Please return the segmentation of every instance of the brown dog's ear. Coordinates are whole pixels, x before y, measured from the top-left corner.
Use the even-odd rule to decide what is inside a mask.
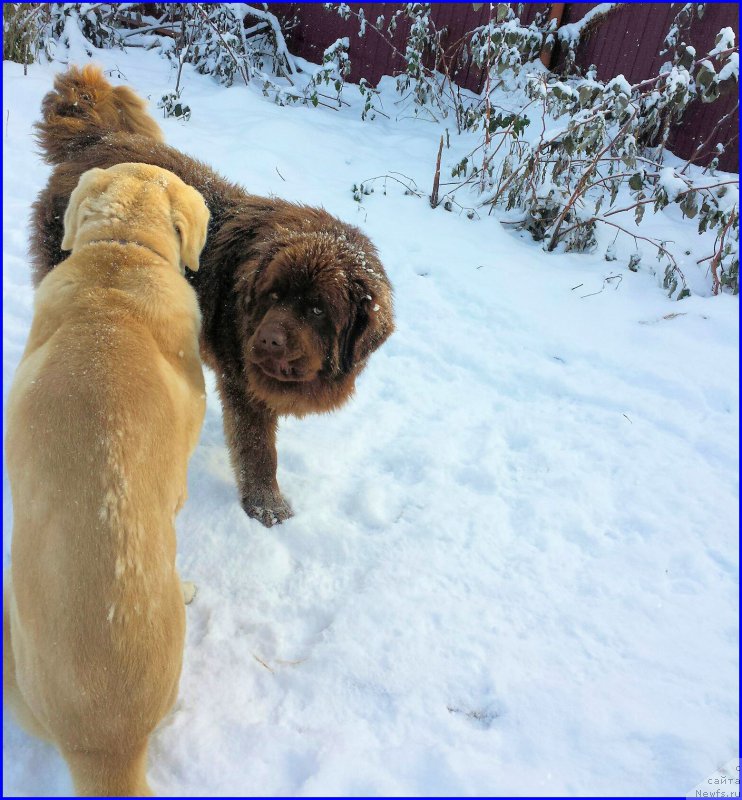
[[[367,293],[362,298],[353,308],[348,325],[341,335],[340,344],[340,367],[343,373],[348,373],[360,365],[390,336],[394,329],[393,321],[391,290],[385,286],[374,297]]]
[[[122,130],[147,137],[159,142],[164,142],[164,137],[158,125],[147,111],[146,102],[126,86],[117,86],[112,89],[113,105],[117,117],[116,122],[117,126],[114,130]]]
[[[171,204],[171,219],[179,238],[181,266],[186,266],[192,271],[197,271],[199,267],[199,256],[205,244],[210,213],[201,194],[191,187],[181,183],[170,182],[167,186]]]
[[[104,169],[94,168],[85,172],[81,175],[77,185],[71,194],[64,217],[64,234],[60,249],[66,251],[73,250],[77,234],[80,228],[84,224],[86,217],[86,206],[89,201],[103,192],[110,183],[111,177]]]

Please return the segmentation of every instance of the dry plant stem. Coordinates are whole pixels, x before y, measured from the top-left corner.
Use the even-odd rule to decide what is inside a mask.
[[[461,134],[460,104],[456,102],[456,95],[460,90],[454,91],[451,75],[451,66],[456,60],[463,45],[469,34],[465,34],[447,48],[447,55],[440,43],[441,33],[436,29],[434,21],[430,20],[437,39],[438,48],[435,56],[437,64],[441,65],[444,78],[443,84],[448,83],[451,96],[456,110],[457,132]],[[405,54],[397,48],[385,32],[366,18],[365,25],[375,31],[384,42],[396,56],[405,61]],[[421,63],[420,68],[427,79],[435,79],[435,72]],[[349,13],[360,22],[360,14],[349,7]]]
[[[662,254],[666,256],[671,263],[672,270],[677,273],[685,285],[685,278],[675,259],[670,251],[666,249],[663,245],[655,240],[630,232],[622,226],[614,222],[605,219],[601,217],[592,217],[578,224],[588,224],[591,222],[600,222],[615,228],[629,236],[635,240],[640,240],[645,241],[653,246]],[[579,226],[573,225],[562,234],[565,236]]]
[[[648,91],[640,95],[640,97],[645,97],[652,89],[656,83],[671,76],[671,71],[665,71],[651,78],[646,79],[632,86],[632,91],[636,91],[644,88],[645,87],[649,87]],[[738,52],[738,47],[735,46],[720,52],[714,55],[713,58],[719,59],[734,52]]]
[[[520,172],[529,165],[524,160],[508,177],[500,186],[493,198],[482,203],[481,205],[490,205],[490,211],[487,213],[491,214],[495,207],[499,199],[518,174]]]
[[[485,148],[483,156],[483,161],[480,176],[480,190],[484,192],[485,179],[485,175],[487,164],[487,152],[490,142],[490,122],[491,110],[490,91],[491,71],[490,67],[491,41],[491,30],[493,5],[490,1],[487,34],[487,60],[485,65],[486,75],[485,100]]]
[[[515,123],[515,118],[512,123],[508,127],[508,128],[501,132],[502,134],[502,138],[496,149],[494,151],[489,158],[489,162],[496,156],[499,150],[506,139],[508,134],[512,133]],[[537,101],[532,99],[527,105],[523,107],[519,113],[521,114],[534,103]],[[543,131],[542,134],[543,137]]]
[[[719,238],[719,245],[714,255],[710,265],[710,269],[712,274],[712,289],[714,295],[718,295],[721,289],[721,283],[718,276],[718,269],[723,253],[724,240],[728,232],[738,215],[734,209]]]
[[[544,140],[546,126],[545,121],[547,110],[546,94],[544,94],[542,106],[542,130],[539,139],[538,145],[534,151],[534,165],[531,171],[530,182],[532,198],[534,202],[537,200],[537,188],[534,177],[540,164],[540,156]]]
[[[494,158],[513,127],[514,122],[505,130],[496,132],[494,135],[501,136],[501,140],[494,152],[485,158],[483,162],[483,168],[487,168]],[[441,186],[455,185],[456,188],[452,190],[448,195],[452,197],[457,191],[474,182],[477,177],[476,173],[472,172],[464,181],[454,181],[441,183]],[[480,148],[484,147],[484,142],[469,153],[467,157],[472,157]],[[488,203],[481,203],[480,205],[485,205]]]
[[[441,137],[437,157],[436,165],[431,196],[430,197],[430,204],[432,208],[436,208],[439,202],[439,194],[440,172],[441,160],[444,140],[442,135]]]
[[[42,5],[41,4],[30,10],[22,20],[16,26],[19,30],[23,30],[31,21],[42,9]]]
[[[600,159],[628,129],[635,117],[637,112],[635,109],[627,121],[621,128],[616,136],[611,139],[602,150],[597,153],[578,182],[570,198],[563,208],[553,226],[550,242],[548,246],[548,251],[553,251],[558,243],[560,229],[567,215],[577,199],[582,193],[588,181]]]
[[[630,177],[633,173],[629,172],[625,172],[621,173],[616,173],[599,179],[591,183],[585,187],[584,193],[586,193],[595,186],[620,178]],[[657,178],[657,174],[650,174],[645,177]]]
[[[188,53],[195,37],[195,27],[191,25],[189,31],[190,35],[186,38],[186,30],[190,27],[186,25],[185,18],[182,19],[182,30],[181,34],[185,43],[185,47],[181,51],[178,58],[179,62],[178,71],[176,81],[175,92],[178,96],[180,92],[180,81],[184,64]]]
[[[523,168],[527,166],[527,162],[522,162],[517,169],[513,171],[504,184],[501,185],[493,198],[482,204],[483,205],[490,204],[494,207],[505,190]],[[621,135],[623,128],[612,141],[590,162],[592,168],[588,167],[583,177],[589,176],[603,155],[609,150],[616,138]],[[559,144],[559,136],[562,134],[559,134],[548,140],[540,142],[539,149],[553,148]],[[595,113],[590,117],[579,121],[580,125],[586,124],[590,121],[599,117],[600,113]],[[587,163],[587,159],[575,159],[574,164]],[[619,160],[617,156],[602,160]],[[633,116],[627,122],[624,128],[632,121]],[[651,163],[647,159],[641,159]],[[493,213],[491,208],[489,213]],[[552,163],[548,161],[544,163]],[[655,166],[662,166],[658,164]]]
[[[612,275],[604,278],[602,288],[596,292],[589,293],[581,296],[581,299],[584,299],[588,297],[597,295],[603,292],[608,284],[613,280],[617,278],[620,279],[618,283],[614,288],[614,290],[618,288],[622,281],[622,275]]]
[[[255,654],[253,652],[253,658],[266,669],[273,674],[274,672],[273,668],[262,659]]]
[[[365,21],[365,25],[375,31],[390,48],[394,54],[405,60],[405,55],[395,46],[391,40],[382,30],[367,19]],[[356,11],[349,9],[351,15],[360,21],[360,15]],[[429,77],[431,73],[422,63],[421,67]]]
[[[700,187],[691,187],[677,194],[676,199],[686,195],[694,191],[707,191],[727,185],[738,185],[738,181],[723,181],[712,185]],[[652,197],[637,202],[624,208],[616,209],[607,212],[602,216],[607,217],[626,211],[634,210],[638,206],[656,202],[656,198]]]
[[[462,128],[461,105],[461,96],[460,87],[455,86],[451,77],[449,65],[441,50],[440,57],[440,65],[442,69],[444,77],[443,85],[448,85],[448,90],[452,100],[455,114],[457,133],[461,134]],[[457,52],[452,56],[452,60],[458,56]]]
[[[175,38],[178,27],[177,23],[167,24],[160,23],[153,25],[147,25],[136,20],[125,19],[121,19],[120,22],[127,27],[131,26],[136,28],[123,34],[119,33],[122,39],[124,39],[141,34],[154,33],[167,36],[171,38]]]
[[[216,25],[210,20],[208,16],[203,10],[199,4],[193,4],[195,9],[201,16],[203,21],[205,21],[217,34],[235,63],[244,81],[245,85],[249,85],[249,76],[243,63],[242,64],[226,41]]]
[[[365,179],[362,183],[367,183],[383,179],[391,179],[403,186],[412,194],[418,197],[422,196],[422,194],[417,188],[414,180],[408,176],[407,176],[402,173],[397,173],[407,180],[405,181],[398,178],[392,173],[387,173],[387,174],[376,176],[372,178]]]
[[[501,140],[494,152],[487,158],[487,162],[491,161],[497,153],[509,134],[511,134],[515,123],[515,119],[507,128],[496,132],[491,136],[502,136]],[[472,158],[481,149],[486,146],[483,141],[467,154],[466,158]],[[532,100],[522,108],[519,114],[522,114],[525,110],[536,102],[536,100]]]
[[[262,9],[246,4],[241,4],[243,13],[267,24],[272,31],[274,40],[275,52],[283,59],[286,69],[282,69],[283,75],[293,86],[289,73],[293,74],[297,71],[292,57],[288,50],[280,25],[275,17],[270,11]],[[276,63],[280,66],[280,58]]]
[[[339,110],[336,106],[328,104],[318,100],[317,103],[319,105],[335,111]]]
[[[665,112],[662,124],[662,128],[660,136],[658,158],[662,160],[670,131],[670,115]]]
[[[241,21],[239,26],[241,37],[242,44],[244,53],[247,53],[249,49],[243,20]],[[247,60],[245,63],[246,71],[248,71],[248,80],[250,76],[249,71],[249,66]]]
[[[701,155],[712,139],[721,125],[732,116],[736,113],[739,108],[739,100],[728,113],[718,120],[708,137],[698,145],[688,160],[683,166],[680,171],[680,174],[684,174],[690,165]]]

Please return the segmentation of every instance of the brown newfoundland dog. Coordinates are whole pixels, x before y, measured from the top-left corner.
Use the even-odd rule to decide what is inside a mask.
[[[34,203],[31,246],[35,285],[65,257],[61,250],[64,210],[81,174],[92,167],[106,168],[121,162],[143,162],[167,169],[203,194],[212,216],[199,271],[188,276],[197,292],[203,317],[201,351],[204,362],[215,371],[222,402],[224,425],[244,511],[269,527],[293,514],[277,485],[276,427],[278,415],[333,411],[353,393],[355,380],[369,356],[393,331],[392,289],[373,245],[363,233],[320,209],[252,195],[203,164],[164,144],[158,125],[146,112],[145,103],[126,87],[112,87],[98,68],[87,66],[57,76],[54,90],[44,98],[37,136],[46,162],[56,165],[48,184]]]

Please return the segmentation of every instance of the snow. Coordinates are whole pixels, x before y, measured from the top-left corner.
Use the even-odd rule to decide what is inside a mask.
[[[729,49],[734,47],[735,39],[735,33],[731,27],[726,27],[721,29],[717,35],[717,40],[714,48],[709,51],[709,55],[712,56],[717,55]]]
[[[619,74],[609,81],[606,85],[606,94],[609,90],[613,90],[615,94],[623,94],[629,97],[632,95],[631,85],[623,74]]]
[[[680,92],[687,91],[689,87],[691,78],[689,73],[685,68],[681,67],[673,66],[667,79],[664,92],[669,95],[674,95]]]
[[[350,109],[278,107],[263,97],[259,86],[225,88],[185,66],[184,99],[193,110],[190,122],[162,121],[167,140],[258,193],[318,205],[363,229],[376,244],[395,289],[397,332],[370,360],[351,403],[333,414],[280,422],[279,482],[297,516],[271,531],[245,516],[237,501],[213,374],[207,371],[208,403],[204,429],[189,469],[189,498],[177,519],[179,573],[199,588],[187,611],[188,629],[179,700],[151,743],[149,777],[156,793],[180,795],[555,795],[683,795],[738,755],[738,298],[709,296],[702,258],[714,242],[673,206],[645,217],[640,233],[672,242],[695,294],[679,303],[664,296],[651,247],[601,228],[595,254],[545,253],[536,242],[484,213],[475,222],[409,195],[396,183],[354,202],[350,187],[373,176],[398,172],[429,188],[442,127],[415,119],[360,121],[363,100],[354,86],[344,88]],[[33,317],[27,248],[29,207],[50,173],[35,151],[30,129],[58,66],[4,64],[3,351],[4,401]],[[6,795],[67,794],[72,789],[64,763],[51,747],[29,737],[5,715],[2,789]],[[175,84],[175,73],[154,52],[96,51],[96,60],[154,103]],[[4,476],[3,557],[7,567],[12,526],[9,487]],[[475,145],[452,134],[444,165],[447,170]],[[393,116],[396,98],[388,80],[380,98]],[[636,251],[645,255],[635,274],[627,264]]]
[[[269,25],[276,40],[276,50],[285,58],[290,72],[295,74],[296,70],[296,65],[293,57],[289,51],[281,28],[273,14],[266,10],[259,9],[252,5],[244,3],[233,3],[229,4],[224,4],[232,13],[238,19],[247,14],[265,22]]]
[[[558,28],[557,33],[560,40],[566,42],[571,42],[573,46],[576,46],[585,27],[594,19],[607,13],[617,5],[617,3],[600,3],[588,11],[581,19],[574,23],[566,24]]]
[[[737,82],[739,79],[739,57],[738,53],[730,53],[727,60],[716,78],[717,82],[721,83],[733,77]]]
[[[669,202],[674,202],[678,195],[687,190],[689,186],[676,173],[672,167],[667,167],[660,170],[659,181],[666,194]]]

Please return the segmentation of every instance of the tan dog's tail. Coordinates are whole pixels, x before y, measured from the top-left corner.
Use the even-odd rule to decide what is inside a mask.
[[[80,68],[72,66],[66,72],[56,76],[53,90],[46,95],[42,102],[42,121],[36,124],[36,134],[45,162],[52,164],[63,163],[110,132],[127,132],[144,136],[160,142],[165,140],[158,125],[146,110],[146,103],[126,86],[113,87],[105,78],[101,69],[91,64]]]

